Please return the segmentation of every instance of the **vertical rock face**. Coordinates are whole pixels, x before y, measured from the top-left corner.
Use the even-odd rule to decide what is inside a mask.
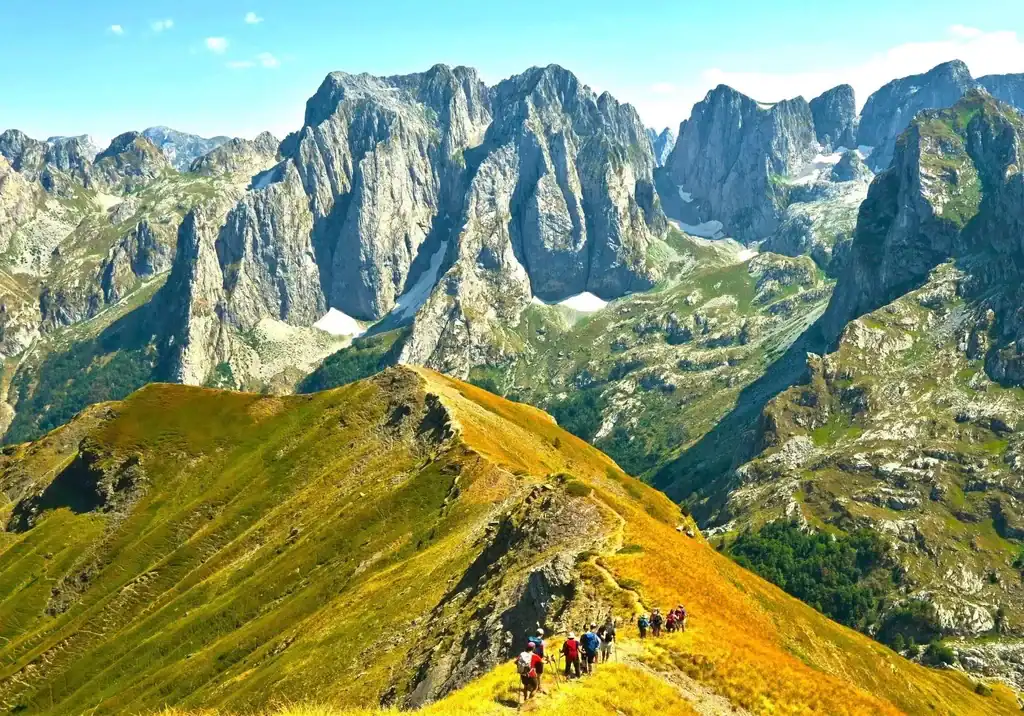
[[[876,148],[869,158],[870,165],[876,172],[886,168],[893,157],[896,140],[920,111],[927,109],[940,109],[952,106],[968,91],[977,86],[967,66],[959,60],[941,64],[924,74],[911,76],[891,81],[869,97],[862,111],[858,133],[858,143]]]
[[[852,86],[845,84],[831,89],[810,101],[810,106],[817,138],[823,147],[833,149],[840,147],[855,148],[858,122],[854,90]]]
[[[995,101],[983,91],[974,90],[949,110],[922,112],[897,140],[891,167],[876,177],[860,210],[849,262],[821,322],[827,338],[834,340],[850,320],[887,303],[922,283],[935,266],[950,258],[972,255],[971,263],[978,277],[1003,274],[1006,268],[1024,256],[1020,230],[1024,224],[1024,184],[1020,172],[1024,134],[1024,119],[1011,108]]]
[[[170,249],[156,238],[148,222],[142,220],[112,248],[101,271],[101,286],[106,304],[115,303],[126,295],[134,286],[137,279],[145,279],[168,270],[171,266],[172,260]]]
[[[178,131],[165,126],[156,126],[143,130],[142,135],[152,142],[163,154],[171,165],[179,171],[188,171],[193,162],[230,140],[229,136],[221,136],[206,138],[193,134]]]
[[[404,289],[415,258],[429,236],[459,210],[465,149],[480,142],[490,117],[486,88],[472,69],[437,66],[422,74],[389,78],[331,73],[307,105],[306,123],[300,133],[287,139],[282,148],[297,168],[310,201],[315,225],[313,238],[327,302],[352,316],[374,320],[389,312]]]
[[[166,158],[147,138],[137,132],[126,132],[113,139],[107,149],[97,155],[93,167],[93,178],[100,186],[113,191],[131,192],[142,187],[172,170]]]
[[[664,230],[666,224],[656,204],[653,186],[654,164],[643,125],[632,106],[620,104],[606,93],[598,97],[566,70],[556,66],[532,69],[499,84],[494,91],[495,120],[487,135],[488,146],[514,145],[519,159],[519,176],[511,208],[512,241],[531,281],[534,294],[546,300],[558,300],[587,290],[608,298],[652,285],[651,269],[646,265],[646,252],[653,235]]]
[[[676,142],[676,135],[670,128],[666,127],[659,133],[656,129],[648,128],[647,131],[648,137],[651,143],[655,161],[655,165],[658,167],[664,166]]]
[[[237,327],[250,330],[264,316],[296,324],[309,325],[316,321],[326,310],[311,238],[313,219],[297,170],[290,164],[285,166],[283,179],[257,191],[249,192],[228,215],[216,241],[216,254],[222,271],[226,305],[225,319]]]
[[[1024,73],[1017,74],[990,75],[979,78],[978,83],[997,99],[1013,106],[1024,113]]]
[[[160,297],[166,307],[168,330],[162,341],[169,374],[174,380],[187,384],[202,384],[218,361],[222,359],[225,351],[220,339],[224,331],[220,315],[224,307],[223,277],[215,246],[219,221],[201,208],[195,208],[187,215],[179,230],[175,261],[167,282],[160,292]]]
[[[718,220],[724,224],[727,232],[743,240],[754,240],[771,234],[778,226],[780,213],[784,203],[784,193],[778,185],[778,178],[788,176],[816,153],[818,148],[811,108],[805,100],[798,98],[770,105],[762,104],[725,85],[720,85],[695,106],[689,119],[681,124],[678,140],[666,165],[673,182],[689,193],[700,208],[702,220]]]

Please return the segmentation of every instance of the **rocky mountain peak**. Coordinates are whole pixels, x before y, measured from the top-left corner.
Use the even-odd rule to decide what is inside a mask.
[[[116,136],[104,151],[97,155],[93,169],[93,176],[96,181],[110,190],[130,192],[141,187],[171,170],[171,166],[165,156],[149,139],[139,132],[129,131]]]
[[[979,78],[977,82],[996,98],[1013,106],[1024,112],[1024,72],[1016,74],[990,75]]]
[[[647,128],[647,134],[652,146],[656,167],[663,167],[676,142],[676,135],[670,128],[666,127],[660,132],[652,128]]]
[[[677,142],[666,164],[670,179],[691,197],[689,209],[695,214],[687,220],[695,224],[714,220],[722,223],[727,233],[743,240],[763,238],[776,230],[785,201],[778,185],[778,179],[789,175],[818,152],[813,115],[809,104],[801,97],[772,104],[759,102],[726,85],[719,85],[694,106],[690,118],[681,124]]]
[[[187,171],[195,160],[228,141],[231,137],[221,136],[206,138],[197,135],[183,132],[164,126],[155,126],[143,130],[142,135],[151,141],[164,155],[172,166],[180,171]]]
[[[886,168],[892,158],[896,139],[920,111],[927,109],[939,109],[951,106],[970,89],[978,86],[972,77],[968,68],[962,61],[956,60],[938,65],[926,73],[906,77],[889,82],[869,97],[862,111],[858,133],[858,143],[875,148],[869,159],[871,167],[877,171]]]
[[[818,141],[826,148],[844,147],[851,149],[856,148],[856,136],[858,120],[856,108],[854,88],[846,83],[828,90],[809,102],[814,121],[815,130]]]

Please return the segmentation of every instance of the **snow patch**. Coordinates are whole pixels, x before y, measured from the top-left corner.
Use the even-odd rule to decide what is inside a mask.
[[[334,308],[330,308],[326,314],[313,324],[313,327],[335,336],[350,336],[355,337],[361,335],[364,331],[363,327],[355,319],[340,311]]]
[[[693,225],[680,222],[679,226],[685,232],[692,235],[704,238],[715,239],[719,239],[724,237],[722,221],[712,220]]]
[[[692,193],[684,191],[682,185],[678,186],[679,195],[682,201],[686,203],[692,203],[693,199]]]
[[[751,259],[759,254],[758,250],[754,248],[745,248],[737,253],[737,258],[739,262],[743,262],[747,261]]]
[[[874,150],[874,146],[863,145],[859,145],[857,149],[858,153],[860,154],[862,159],[866,159],[872,154]]]
[[[531,299],[532,304],[544,306],[563,306],[578,312],[585,313],[591,313],[599,311],[607,306],[608,302],[590,292],[584,292],[569,297],[560,301],[548,303],[534,295]]]
[[[440,275],[440,270],[448,248],[448,242],[446,239],[431,257],[429,266],[418,279],[414,285],[397,299],[394,307],[391,312],[403,320],[412,317],[415,313],[427,300]]]

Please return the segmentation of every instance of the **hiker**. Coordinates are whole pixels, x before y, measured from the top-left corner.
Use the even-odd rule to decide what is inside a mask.
[[[615,620],[610,616],[605,624],[597,634],[601,640],[601,661],[606,662],[611,658],[612,650],[616,635]]]
[[[673,633],[676,629],[676,614],[675,610],[671,610],[666,617],[665,626],[667,633]]]
[[[542,684],[543,674],[546,657],[545,651],[544,632],[543,628],[538,628],[535,635],[528,637],[528,643],[534,645],[534,652],[540,657],[541,661],[536,667],[537,675],[537,689],[540,693],[544,693]]]
[[[646,639],[647,631],[650,625],[650,623],[646,614],[641,614],[637,621],[637,626],[639,631],[640,639]]]
[[[661,629],[664,623],[664,619],[660,612],[660,609],[654,609],[650,622],[652,630],[652,635],[658,638],[661,634]]]
[[[593,672],[595,664],[597,660],[601,644],[601,640],[596,631],[597,627],[596,623],[591,623],[590,628],[581,638],[584,654],[585,671],[589,674]]]
[[[535,647],[533,643],[528,642],[526,646],[526,650],[519,655],[516,661],[517,669],[521,679],[523,698],[524,702],[532,698],[538,687],[538,677],[537,666],[544,661],[535,652]]]
[[[677,608],[677,621],[680,631],[686,631],[687,613],[685,608],[681,603]]]
[[[565,669],[564,673],[566,678],[570,678],[570,671],[573,670],[577,679],[581,677],[580,653],[580,645],[574,632],[570,632],[562,647],[562,653],[565,659]]]

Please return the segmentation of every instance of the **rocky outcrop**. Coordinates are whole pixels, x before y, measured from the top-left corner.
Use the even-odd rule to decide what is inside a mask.
[[[858,144],[874,147],[868,163],[876,172],[885,169],[893,158],[896,140],[909,125],[918,113],[927,109],[942,109],[952,106],[966,93],[977,85],[965,64],[958,60],[941,64],[926,73],[893,80],[869,96],[861,114],[858,136]]]
[[[831,89],[811,100],[809,104],[813,118],[816,136],[820,144],[828,151],[841,147],[853,150],[857,145],[856,139],[858,118],[853,86],[844,84]]]
[[[676,135],[670,128],[666,127],[660,133],[656,130],[651,128],[647,128],[647,134],[651,143],[656,167],[664,166],[676,142]]]
[[[220,317],[224,307],[223,275],[215,246],[219,221],[202,208],[195,208],[187,215],[179,230],[175,260],[169,278],[158,296],[166,307],[166,334],[161,342],[170,377],[179,382],[194,385],[202,384],[207,378],[214,366],[224,358],[225,348],[221,339],[224,327]]]
[[[110,145],[96,157],[92,172],[94,181],[101,187],[109,191],[120,192],[132,192],[173,171],[164,155],[147,138],[137,132],[126,132],[113,139]]]
[[[263,132],[253,140],[238,138],[232,139],[194,160],[188,170],[206,176],[234,175],[252,177],[271,168],[280,160],[278,149],[280,142],[270,132]],[[259,184],[260,178],[256,177],[253,184]],[[266,176],[265,180],[270,180],[271,176]]]
[[[229,141],[231,137],[221,136],[210,138],[204,138],[197,135],[178,131],[164,126],[146,128],[141,134],[153,143],[163,154],[171,165],[179,171],[188,171],[194,161]]]
[[[804,99],[798,98],[771,105],[762,104],[725,85],[720,85],[695,106],[690,118],[681,124],[677,142],[666,164],[671,180],[689,195],[699,215],[692,218],[694,224],[715,219],[723,223],[727,234],[749,242],[767,236],[778,228],[780,215],[786,204],[786,189],[780,180],[790,175],[818,152],[812,109]]]
[[[849,264],[839,281],[822,324],[826,336],[834,341],[849,320],[885,304],[921,284],[935,266],[949,258],[980,253],[985,264],[994,256],[1020,256],[1022,248],[1019,244],[1022,210],[1019,167],[1024,122],[1014,110],[993,100],[984,91],[974,91],[949,110],[923,112],[900,137],[890,168],[875,178],[859,214]],[[982,206],[982,195],[986,196],[984,216],[974,221]]]
[[[121,239],[110,251],[101,273],[100,283],[106,303],[116,303],[134,288],[138,279],[146,279],[170,269],[172,260],[171,249],[155,237],[148,221],[142,221]]]
[[[843,182],[864,180],[872,177],[871,171],[864,162],[859,153],[855,150],[848,150],[843,155],[840,160],[833,168],[830,175],[831,180],[835,182]]]

